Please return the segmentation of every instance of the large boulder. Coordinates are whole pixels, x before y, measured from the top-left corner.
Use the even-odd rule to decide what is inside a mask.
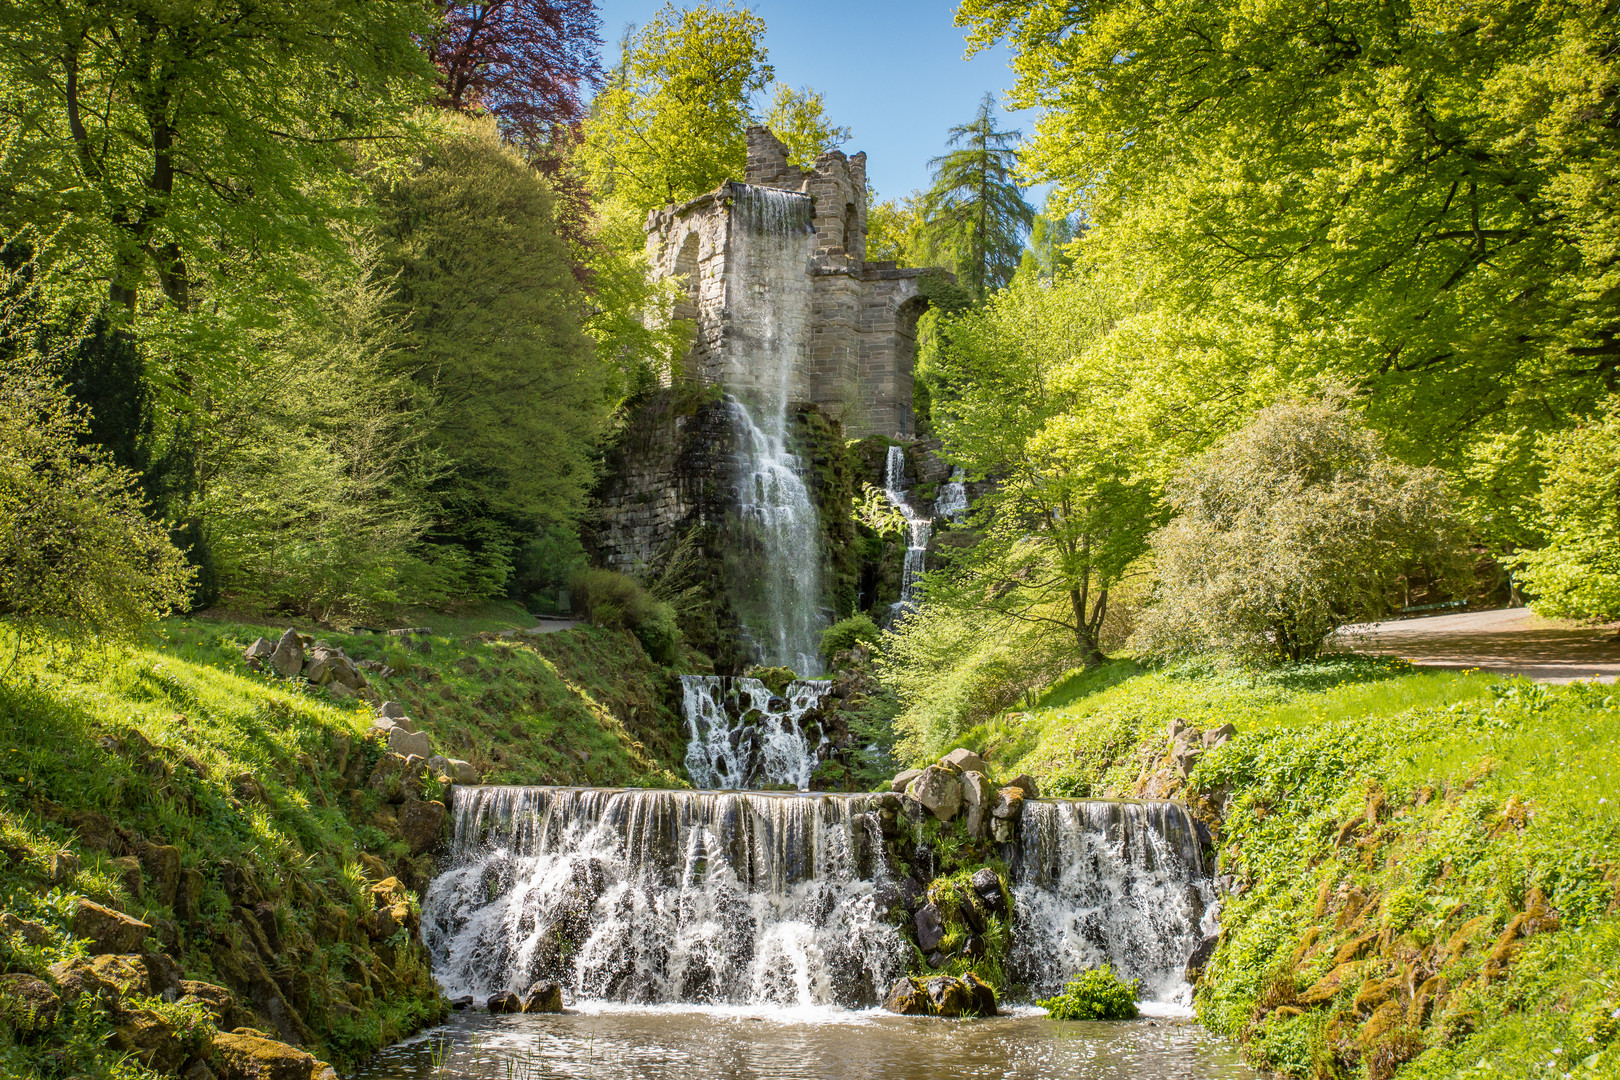
[[[215,1035],[211,1065],[219,1080],[316,1080],[318,1062],[313,1056],[285,1043],[252,1034],[233,1033]]]
[[[1017,835],[1018,824],[1021,817],[1025,796],[1022,788],[1009,786],[998,790],[991,808],[991,831],[993,839],[999,843],[1010,843]]]
[[[952,766],[958,771],[964,773],[971,771],[983,774],[988,772],[985,762],[978,754],[964,748],[960,748],[950,752],[941,759],[941,764]]]
[[[318,641],[311,654],[311,659],[303,674],[312,683],[319,686],[338,685],[354,691],[369,685],[365,677],[341,649],[334,648]]]
[[[955,817],[962,805],[962,787],[957,775],[947,768],[935,765],[925,769],[909,783],[905,791],[906,797],[919,803],[941,821],[950,821]]]
[[[892,986],[885,1000],[883,1007],[888,1011],[902,1015],[923,1016],[929,1013],[929,1003],[927,994],[911,978],[899,978]]]
[[[416,756],[426,760],[434,755],[431,739],[425,732],[415,733],[407,732],[397,726],[388,733],[388,744],[390,752],[407,757]]]
[[[556,981],[542,980],[531,985],[524,997],[522,1008],[523,1013],[559,1013],[563,1012],[562,988]]]
[[[418,756],[404,756],[397,753],[387,753],[380,759],[370,775],[367,785],[387,802],[398,803],[405,801],[407,795],[421,791],[425,769],[425,760]]]
[[[926,980],[925,985],[932,1015],[948,1017],[971,1015],[974,1011],[974,998],[972,992],[962,980],[948,976],[937,976]]]
[[[522,1012],[522,1002],[514,992],[506,991],[491,996],[486,1003],[486,1010],[493,1014],[505,1014]]]
[[[161,1013],[149,1008],[122,1011],[107,1042],[113,1050],[128,1054],[148,1069],[163,1075],[174,1074],[190,1055],[190,1032],[176,1029]]]
[[[922,952],[926,954],[934,952],[946,935],[944,923],[939,910],[934,904],[930,903],[918,908],[914,916],[914,922],[918,944]]]
[[[982,838],[986,833],[993,796],[993,790],[987,777],[981,771],[969,770],[963,773],[961,779],[962,800],[966,811],[965,827],[971,837]]]
[[[990,913],[999,916],[1005,916],[1007,908],[999,877],[993,869],[985,868],[976,872],[971,879],[971,886]]]
[[[73,935],[88,942],[91,954],[125,954],[137,952],[152,929],[151,925],[88,900],[80,899],[72,924]]]
[[[60,1006],[60,999],[47,982],[26,974],[0,974],[0,1022],[4,1022],[15,1033],[25,1039],[44,1032],[54,1025]]]
[[[54,964],[47,970],[63,1000],[74,1001],[83,996],[91,996],[111,1007],[127,997],[151,994],[150,976],[139,955],[101,955],[90,959],[72,958]]]
[[[444,776],[454,783],[461,785],[473,785],[478,783],[480,778],[477,769],[464,760],[449,758],[441,754],[434,754],[427,759],[427,768],[430,774]]]
[[[1021,774],[1006,782],[1005,787],[1019,788],[1023,793],[1025,798],[1032,799],[1038,798],[1039,794],[1036,782],[1033,778],[1026,774]]]
[[[420,855],[434,848],[438,843],[440,831],[446,816],[446,808],[442,802],[408,800],[400,807],[399,820],[402,837],[413,855]]]
[[[244,658],[248,666],[254,670],[260,670],[269,662],[275,653],[276,644],[261,636],[254,641],[244,652]]]
[[[54,935],[50,928],[43,924],[22,920],[10,912],[0,913],[0,936],[19,938],[24,945],[36,947],[52,944]]]
[[[996,996],[993,987],[971,971],[962,975],[962,981],[968,989],[972,1003],[972,1015],[984,1017],[996,1015],[998,1011]]]
[[[300,674],[304,666],[305,654],[302,640],[295,630],[289,628],[282,636],[269,659],[270,667],[284,677],[292,677]]]
[[[897,774],[890,782],[890,791],[896,793],[903,793],[913,779],[921,775],[923,770],[917,769],[907,769]]]

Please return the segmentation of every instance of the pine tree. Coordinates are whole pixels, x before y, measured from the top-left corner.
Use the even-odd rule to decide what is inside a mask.
[[[950,129],[947,153],[929,162],[934,169],[934,182],[924,199],[924,212],[932,245],[951,253],[960,282],[982,301],[988,291],[1005,286],[1017,270],[1025,234],[1033,223],[1034,209],[1023,197],[1023,188],[1012,178],[1021,131],[999,131],[995,124],[993,95],[986,93],[973,120]]]

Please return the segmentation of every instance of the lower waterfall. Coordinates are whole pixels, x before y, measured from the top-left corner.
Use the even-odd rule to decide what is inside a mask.
[[[906,968],[913,948],[896,927],[908,918],[903,898],[917,890],[890,865],[876,795],[481,786],[454,790],[454,836],[447,863],[422,902],[423,937],[444,990],[451,997],[521,990],[539,978],[556,979],[578,999],[637,1003],[871,1007]],[[1030,799],[1018,839],[1001,849],[1014,877],[1012,976],[1034,997],[1057,988],[1069,974],[1103,960],[1143,983],[1146,997],[1167,1002],[1186,998],[1181,970],[1214,917],[1214,896],[1191,821],[1179,804]]]

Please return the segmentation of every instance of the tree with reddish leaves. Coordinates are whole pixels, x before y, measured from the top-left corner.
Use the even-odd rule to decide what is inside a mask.
[[[584,110],[583,94],[601,78],[599,21],[591,0],[491,0],[487,2],[440,0],[444,26],[429,46],[429,55],[441,73],[440,104],[460,112],[486,111],[495,117],[508,139],[532,147],[545,142],[557,128],[580,120]]]

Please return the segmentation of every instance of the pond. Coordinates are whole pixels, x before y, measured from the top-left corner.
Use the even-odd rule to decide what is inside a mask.
[[[757,1078],[917,1080],[1079,1078],[1086,1080],[1255,1080],[1259,1074],[1243,1065],[1232,1048],[1187,1017],[1153,1015],[1125,1023],[1052,1022],[1040,1009],[1015,1009],[1011,1014],[982,1020],[949,1020],[900,1017],[874,1010],[648,1007],[588,1002],[562,1015],[459,1014],[452,1022],[380,1053],[356,1073],[357,1080],[541,1080],[566,1077],[599,1080],[750,1080]]]

